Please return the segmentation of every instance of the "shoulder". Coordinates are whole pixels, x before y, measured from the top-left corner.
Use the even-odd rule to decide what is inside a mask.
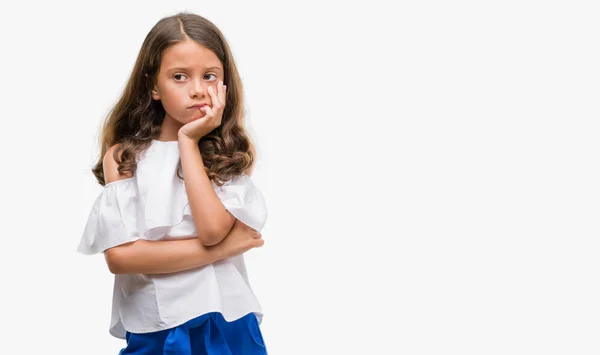
[[[132,177],[132,173],[128,173],[124,175],[119,175],[118,168],[119,164],[115,158],[115,152],[119,145],[115,144],[109,148],[103,158],[103,167],[105,183],[106,184],[116,181]],[[119,152],[118,158],[120,160],[122,152]]]

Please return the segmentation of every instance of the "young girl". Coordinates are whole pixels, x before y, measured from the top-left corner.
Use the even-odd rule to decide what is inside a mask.
[[[94,203],[77,250],[87,255],[103,252],[110,271],[115,274],[110,334],[127,342],[122,354],[267,354],[259,326],[262,319],[261,308],[249,284],[242,253],[264,244],[259,233],[266,221],[267,213],[264,198],[250,178],[255,159],[255,151],[243,127],[243,91],[240,78],[228,44],[217,27],[205,18],[194,14],[182,13],[160,20],[147,35],[123,94],[107,118],[101,136],[101,155],[92,172],[104,189]]]

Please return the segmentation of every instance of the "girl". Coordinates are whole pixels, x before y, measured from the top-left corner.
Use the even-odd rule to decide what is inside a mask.
[[[182,13],[160,20],[146,36],[123,94],[107,118],[101,134],[101,156],[92,171],[104,189],[94,203],[77,250],[85,255],[103,252],[110,271],[115,274],[112,315],[109,333],[126,341],[126,346],[119,354],[267,354],[259,326],[262,319],[261,308],[248,282],[243,253],[264,244],[259,233],[268,217],[264,198],[250,178],[255,159],[255,151],[243,127],[243,92],[240,78],[228,44],[217,27],[205,18],[194,14]]]

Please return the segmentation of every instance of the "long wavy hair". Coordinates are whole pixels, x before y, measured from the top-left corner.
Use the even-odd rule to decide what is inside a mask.
[[[242,83],[229,46],[223,34],[214,24],[205,18],[196,14],[182,12],[159,20],[147,35],[142,45],[133,69],[121,96],[104,121],[99,141],[101,154],[92,171],[101,186],[106,184],[103,169],[103,158],[109,148],[115,144],[119,144],[113,156],[118,165],[119,175],[134,175],[137,165],[137,158],[160,134],[165,112],[161,102],[152,98],[151,92],[159,71],[163,52],[172,45],[190,39],[214,52],[223,65],[224,73],[223,83],[227,86],[227,97],[221,125],[199,140],[198,145],[209,179],[220,186],[235,175],[239,175],[252,165],[255,158],[252,150],[253,146],[243,126],[244,111]]]

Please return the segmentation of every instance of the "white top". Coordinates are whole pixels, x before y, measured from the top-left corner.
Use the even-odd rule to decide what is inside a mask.
[[[125,340],[125,331],[136,333],[152,332],[175,327],[208,312],[220,312],[227,321],[233,321],[251,312],[256,314],[259,324],[262,320],[261,308],[249,284],[243,254],[235,257],[198,268],[176,273],[158,275],[138,274],[115,274],[111,321],[109,333],[115,337]],[[77,251],[89,255],[96,254],[114,246],[140,239],[157,240],[182,239],[197,235],[183,180],[178,178],[176,170],[180,159],[178,141],[154,141],[140,156],[136,171],[133,177],[106,184],[93,205]],[[266,221],[267,215],[265,200],[248,175],[241,174],[219,186],[212,182],[212,186],[226,209],[238,219],[256,230],[261,231]]]

